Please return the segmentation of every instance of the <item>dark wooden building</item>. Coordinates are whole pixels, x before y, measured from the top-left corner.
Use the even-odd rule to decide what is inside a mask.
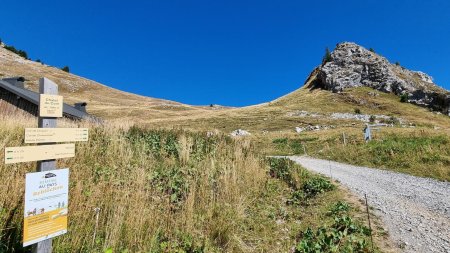
[[[13,78],[6,78],[0,80],[0,99],[5,101],[23,110],[28,112],[33,115],[38,116],[39,93],[24,88],[24,77],[15,77]],[[77,103],[73,106],[64,103],[63,108],[63,116],[75,120],[80,120],[84,119],[91,120],[99,120],[94,117],[90,115],[86,112],[86,103]]]

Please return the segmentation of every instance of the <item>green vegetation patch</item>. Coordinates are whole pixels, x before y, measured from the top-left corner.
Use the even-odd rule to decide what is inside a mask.
[[[309,227],[300,234],[300,239],[295,247],[295,253],[337,252],[372,252],[369,242],[369,237],[371,234],[371,230],[359,222],[350,217],[349,214],[350,207],[348,203],[339,201],[332,206],[329,213],[333,218],[331,223],[320,226],[316,229]]]

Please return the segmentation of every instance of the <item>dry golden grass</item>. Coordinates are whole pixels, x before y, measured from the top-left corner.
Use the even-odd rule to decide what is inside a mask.
[[[119,118],[128,121],[133,120],[137,122],[146,120],[152,118],[161,118],[180,117],[184,115],[194,115],[210,110],[206,107],[196,107],[162,99],[151,98],[117,90],[88,79],[73,74],[67,73],[57,68],[25,59],[7,50],[0,46],[0,78],[18,76],[22,76],[26,79],[25,86],[31,90],[38,91],[39,78],[46,77],[58,84],[60,94],[64,96],[65,102],[71,104],[82,101],[88,103],[88,112],[104,119],[115,119]],[[149,85],[145,84],[134,83],[134,85]]]
[[[268,175],[268,169],[263,156],[255,150],[249,138],[233,139],[219,134],[209,137],[202,133],[195,133],[178,130],[149,130],[133,127],[126,123],[97,126],[85,123],[60,120],[57,124],[61,127],[90,127],[90,141],[76,144],[76,158],[58,160],[58,168],[70,167],[69,232],[53,240],[55,252],[102,252],[106,249],[112,249],[116,252],[208,252],[287,252],[294,246],[300,232],[310,226],[318,226],[326,217],[326,211],[331,202],[341,199],[342,193],[337,191],[322,194],[312,200],[311,205],[298,207],[287,204],[286,200],[291,197],[291,190],[285,183]],[[1,163],[0,170],[4,183],[0,189],[0,251],[22,252],[21,239],[25,173],[35,171],[35,163],[26,163],[7,165]],[[24,113],[21,117],[16,112],[9,114],[1,114],[0,129],[0,149],[9,146],[23,146],[23,131],[25,127],[36,127],[36,119]],[[95,208],[100,208],[98,227],[96,229]],[[0,105],[6,111],[10,105]],[[2,151],[0,160],[5,159]]]

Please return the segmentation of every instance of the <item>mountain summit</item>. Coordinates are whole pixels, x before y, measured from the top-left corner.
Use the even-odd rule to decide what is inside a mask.
[[[325,57],[322,64],[313,71],[308,78],[305,85],[309,88],[320,88],[336,92],[340,92],[347,88],[366,86],[385,92],[402,95],[408,98],[408,102],[427,107],[433,110],[441,112],[450,115],[450,92],[434,84],[432,77],[422,72],[409,70],[397,64],[392,64],[385,58],[377,54],[372,50],[368,50],[361,46],[350,42],[344,42],[337,45],[333,52]]]

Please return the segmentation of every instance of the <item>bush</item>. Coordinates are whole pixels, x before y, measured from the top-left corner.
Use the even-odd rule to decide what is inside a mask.
[[[317,194],[332,190],[333,190],[335,186],[328,180],[322,177],[317,176],[307,180],[303,186],[303,190],[308,198],[316,196]]]
[[[330,226],[324,225],[316,229],[315,231],[309,227],[300,235],[301,239],[297,244],[294,253],[337,252],[369,252],[369,245],[366,239],[371,233],[370,229],[358,222],[356,222],[347,214],[350,209],[348,204],[343,202],[339,202],[334,205],[330,211],[334,217],[333,223]]]
[[[370,52],[375,53],[375,50],[373,48],[369,48],[369,50]]]
[[[361,114],[361,110],[359,108],[355,108],[354,111],[355,114]]]
[[[8,46],[6,44],[4,48],[22,57],[26,59],[28,59],[27,51],[26,53],[25,51],[16,49],[14,46]]]
[[[68,66],[63,66],[65,67],[61,68],[61,70],[66,72],[69,73],[70,73],[70,70]]]
[[[400,66],[400,64],[397,60],[395,63],[396,66]]]
[[[404,103],[408,102],[408,100],[409,98],[407,93],[403,93],[400,97],[400,102]]]
[[[372,123],[374,123],[376,119],[377,118],[373,115],[372,114],[369,118],[369,122]]]

